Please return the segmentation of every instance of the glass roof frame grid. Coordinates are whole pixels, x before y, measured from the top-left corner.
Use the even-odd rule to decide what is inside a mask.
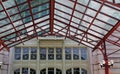
[[[17,32],[15,32],[17,36],[18,35],[19,38],[22,44],[24,44],[22,41],[21,37],[17,34],[19,34],[16,29],[8,13],[7,12],[7,11],[5,7],[1,1],[0,2],[0,3],[2,7],[5,12],[5,13],[9,20],[12,25],[13,29]]]
[[[53,32],[57,32],[52,29],[57,29],[59,30],[59,34],[62,30],[56,27],[57,28],[52,27],[51,29],[51,26],[54,26],[56,23],[53,22],[57,21],[60,22],[66,25],[67,26],[66,27],[62,27],[63,26],[61,26],[57,23],[57,25],[58,25],[63,28],[63,29],[67,30],[67,32],[67,33],[64,30],[64,35],[67,39],[68,38],[73,34],[71,33],[70,35],[70,32],[72,32],[74,31],[71,29],[70,28],[73,28],[76,30],[81,31],[84,33],[85,36],[84,35],[80,42],[79,40],[80,40],[81,39],[76,39],[76,40],[74,38],[75,42],[77,40],[78,40],[77,42],[80,43],[84,44],[84,42],[83,43],[82,40],[84,41],[85,40],[84,39],[86,35],[85,34],[87,34],[99,39],[99,41],[96,46],[94,45],[92,45],[96,47],[97,45],[99,48],[99,43],[101,46],[101,41],[104,37],[106,38],[106,41],[113,44],[114,45],[120,46],[117,44],[119,44],[119,40],[115,41],[109,39],[109,37],[110,35],[116,38],[120,39],[119,36],[117,36],[111,33],[113,33],[112,29],[110,29],[110,30],[103,27],[101,27],[93,22],[94,23],[90,22],[85,19],[84,18],[84,17],[78,19],[78,17],[72,13],[72,15],[70,12],[69,16],[73,16],[69,19],[68,19],[70,24],[66,23],[67,22],[62,22],[62,20],[61,19],[53,18],[55,16],[59,15],[56,13],[55,12],[55,10],[59,10],[57,9],[59,8],[53,8],[52,10],[54,13],[52,16],[52,19],[55,19],[51,21],[54,25],[51,25],[47,27],[46,28],[47,24],[46,26],[45,24],[46,29],[50,29],[46,31],[50,32],[49,33],[45,35],[51,35],[49,34]],[[96,35],[91,33],[90,31],[90,33],[86,32],[83,30],[76,27],[71,24],[74,22],[74,24],[78,24],[77,26],[81,26],[75,21],[73,21],[72,18],[76,18],[77,19],[81,21],[79,22],[83,22],[83,21],[89,24],[91,24],[92,23],[92,26],[99,28],[103,30],[106,30],[108,33],[104,35],[103,35],[96,31],[93,30],[95,29],[91,30],[93,29],[89,27],[83,26],[86,27],[87,30],[85,31],[90,30],[93,31],[103,36],[105,36],[103,37],[101,38],[100,36],[100,38]],[[97,20],[103,23],[104,23],[109,26],[114,28],[119,26],[112,24],[109,23],[109,22],[101,20],[101,19],[93,17],[93,16],[86,13],[87,12],[82,12],[80,11],[75,9],[74,7],[71,8],[70,6],[62,4],[62,2],[60,2],[60,3],[55,0],[55,2],[54,3],[52,2],[50,3],[49,1],[50,5],[52,3],[54,4],[58,3],[62,6],[66,7],[72,10],[74,8],[75,10],[73,11],[79,11],[79,14],[81,12],[81,13],[84,16],[88,16],[95,20]],[[106,13],[100,12],[102,11],[98,12],[98,10],[96,10],[88,6],[83,4],[80,2],[76,2],[76,6],[77,4],[82,6],[88,9],[85,10],[89,9],[96,12],[97,13],[103,14],[102,15],[116,20],[119,21],[119,19],[114,17],[114,16],[109,15]],[[102,5],[104,6],[108,6],[108,7],[118,11],[120,11],[120,9],[117,8],[118,7],[120,8],[120,6],[114,4],[109,2],[105,1],[105,4]],[[15,35],[21,37],[18,39],[20,41],[21,40],[22,42],[19,43],[23,43],[23,42],[22,39],[19,39],[22,38],[19,34],[20,32],[21,31],[25,29],[27,30],[28,27],[23,26],[25,27],[19,30],[14,31],[16,32],[12,32],[12,34],[7,34],[6,37],[13,34],[17,34]],[[35,7],[30,7],[32,8],[28,7],[30,8],[28,9],[31,13],[32,14],[27,17],[32,16],[32,22],[36,20],[37,19],[33,19],[35,17],[33,17],[35,14],[42,13],[40,12],[36,12],[38,13],[33,14],[31,9]],[[36,31],[37,29],[36,28],[38,28],[37,25],[33,25],[37,23],[34,23],[31,25],[30,26],[35,28],[34,31],[35,31],[37,32],[35,34],[39,33],[42,30],[43,26],[39,28],[41,28],[42,29],[37,31]],[[18,4],[16,4],[13,6],[5,9],[7,10],[11,9],[15,7],[17,7],[17,5],[19,5],[23,4],[27,2],[29,5],[28,1]],[[43,20],[38,22],[45,22],[49,20],[51,23],[50,17],[46,19],[41,19]],[[11,17],[15,15],[19,15],[21,12],[22,11],[17,11],[19,12],[11,15],[9,16]],[[14,27],[14,23],[16,20],[15,21],[11,20],[11,21],[7,23],[8,24],[10,23],[11,26],[13,24]],[[102,2],[104,1],[102,0],[98,1],[94,1],[100,4],[104,3]],[[27,18],[25,17],[24,16],[22,20],[22,18],[21,16],[20,19],[17,21],[22,21],[24,18]],[[0,19],[2,20],[8,18],[9,20],[9,17],[7,16],[3,18]],[[59,11],[66,14],[64,15],[67,15],[63,10],[59,9],[60,10],[62,11]],[[15,29],[21,25],[17,26],[10,29]],[[74,1],[70,0],[67,0],[72,2],[75,3],[75,0]],[[5,10],[0,10],[0,12],[5,12]],[[46,16],[50,16],[50,13],[46,14],[48,15],[44,15]],[[32,31],[34,30],[31,30],[31,31],[27,31],[27,33],[31,32]],[[45,10],[49,10],[52,8],[49,8]],[[74,37],[77,35],[77,32],[74,32],[76,34]],[[36,36],[34,37],[38,37],[38,35],[34,35]],[[0,26],[1,29],[3,26]],[[53,30],[54,31],[49,31],[49,30]],[[66,28],[67,27],[70,27],[67,29]],[[67,36],[68,33],[69,30],[69,36],[68,34]],[[108,38],[106,36],[109,35]],[[34,6],[37,7],[37,6],[38,5]],[[114,6],[111,6],[112,4]],[[24,24],[24,23],[25,22],[21,23]],[[93,43],[91,42],[90,42],[91,44]],[[109,5],[110,3],[111,5]],[[64,17],[63,19],[65,19]],[[5,26],[7,25],[3,25]],[[8,30],[10,30],[9,28]],[[4,35],[3,37],[5,37]],[[13,37],[12,39],[14,39]],[[119,30],[118,31],[119,33]],[[66,37],[65,35],[66,34]],[[88,38],[89,40],[89,37]]]

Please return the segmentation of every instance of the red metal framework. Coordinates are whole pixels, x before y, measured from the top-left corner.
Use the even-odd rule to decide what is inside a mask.
[[[7,49],[21,43],[24,44],[24,42],[34,38],[38,38],[38,37],[51,35],[58,36],[62,36],[66,38],[64,39],[68,38],[77,42],[79,43],[77,44],[82,44],[89,47],[93,49],[93,51],[97,49],[101,50],[103,54],[106,61],[108,61],[108,55],[118,52],[116,51],[120,51],[120,5],[114,0],[110,2],[106,0],[64,0],[38,0],[39,2],[32,0],[33,1],[27,0],[14,0],[14,2],[2,0],[0,2],[0,46],[1,46],[0,50],[3,50],[3,47]],[[110,50],[106,47],[105,43],[107,43],[117,47],[115,51],[108,54],[107,55],[106,50]],[[108,74],[107,70],[108,68],[107,66],[106,68],[106,74]],[[6,5],[6,3],[10,4],[11,5]]]

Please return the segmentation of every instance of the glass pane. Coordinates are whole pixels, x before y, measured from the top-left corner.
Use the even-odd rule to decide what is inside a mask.
[[[29,58],[29,54],[23,54],[23,60],[28,60]]]
[[[40,48],[40,58],[41,60],[45,60],[46,58],[46,48]]]
[[[62,53],[62,48],[56,48],[56,53]]]
[[[54,48],[49,48],[48,51],[48,53],[54,53]]]
[[[79,69],[80,68],[74,68],[74,74],[80,74]]]
[[[65,58],[68,60],[72,59],[71,58],[71,48],[65,48]]]
[[[72,69],[68,69],[67,71],[66,69],[66,74],[72,74]]]
[[[31,48],[31,53],[37,53],[37,48]]]
[[[81,48],[81,60],[86,60],[87,58],[87,48]]]
[[[25,48],[23,48],[23,55],[25,53],[29,53],[29,48],[27,47]]]
[[[30,74],[36,74],[36,71],[34,69],[30,69]]]
[[[46,69],[42,69],[40,72],[40,74],[46,74]]]
[[[48,68],[48,74],[54,74],[54,68]]]
[[[79,48],[73,48],[73,59],[79,59]]]
[[[37,54],[31,54],[31,60],[36,60],[37,58]]]
[[[20,60],[21,58],[21,54],[15,54],[14,56],[15,60]]]
[[[48,60],[53,60],[54,58],[54,54],[48,54]]]
[[[15,53],[21,53],[21,48],[20,47],[16,47],[15,49]]]
[[[16,69],[14,72],[14,74],[20,74],[20,69]]]
[[[81,74],[87,74],[87,70],[83,69],[81,69]]]
[[[60,69],[56,69],[56,74],[62,74],[62,71]]]
[[[28,74],[28,68],[22,68],[22,74]]]
[[[56,58],[57,60],[61,60],[62,58],[62,54],[56,54]]]

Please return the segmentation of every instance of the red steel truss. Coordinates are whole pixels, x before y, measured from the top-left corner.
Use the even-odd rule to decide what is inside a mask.
[[[11,5],[10,3],[12,3],[8,0],[4,0],[0,1],[0,47],[0,51],[4,49],[4,48],[8,50],[9,50],[9,48],[19,44],[24,44],[24,42],[34,38],[38,38],[39,37],[52,35],[57,36],[63,36],[65,39],[68,38],[77,42],[78,42],[79,45],[82,44],[91,48],[94,50],[99,49],[103,53],[104,59],[106,62],[106,64],[108,64],[108,56],[119,51],[120,51],[120,3],[118,3],[114,0],[110,2],[106,0],[90,0],[86,1],[80,0],[45,0],[38,2],[37,2],[33,0],[19,0],[21,1],[14,0]],[[115,51],[108,54],[106,52],[107,48],[105,44],[108,43],[118,48]],[[105,74],[109,74],[109,71],[107,66],[105,68]],[[7,1],[10,5],[5,5]]]

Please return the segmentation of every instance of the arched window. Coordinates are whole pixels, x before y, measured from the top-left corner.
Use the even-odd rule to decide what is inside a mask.
[[[72,69],[71,68],[66,70],[66,74],[72,74]]]
[[[62,74],[62,71],[60,69],[56,69],[56,74]]]
[[[46,74],[46,69],[42,69],[40,72],[40,74]]]
[[[48,70],[46,70],[45,68],[44,69],[40,70],[40,74],[46,74],[47,72],[48,74],[62,74],[62,70],[59,69],[55,69],[55,68],[48,68]],[[55,71],[56,70],[56,71]],[[55,73],[56,72],[56,73]]]
[[[75,74],[80,74],[80,69],[78,68],[73,68],[74,71],[72,72]]]
[[[36,74],[36,70],[29,68],[19,68],[15,70],[14,69],[14,74]]]
[[[14,74],[20,74],[20,68],[15,70],[14,69]]]
[[[30,69],[30,74],[36,74],[36,71],[34,69]]]
[[[87,70],[86,70],[82,68],[81,70],[81,74],[87,74]]]

